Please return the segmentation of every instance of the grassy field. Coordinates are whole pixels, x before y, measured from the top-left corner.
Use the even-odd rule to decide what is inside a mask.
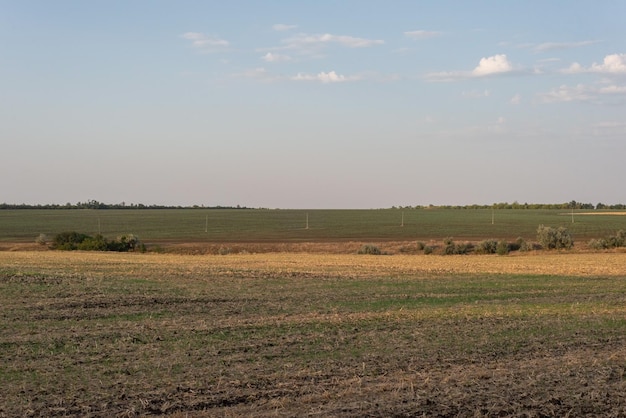
[[[121,416],[166,415],[175,417],[294,416],[461,416],[594,416],[613,417],[626,416],[626,252],[579,254],[551,252],[511,256],[378,256],[293,254],[287,253],[210,256],[143,254],[38,252],[0,252],[0,416]]]
[[[167,210],[0,210],[0,242],[33,242],[38,235],[43,233],[51,237],[60,232],[75,231],[90,234],[101,233],[109,238],[128,233],[138,235],[145,243],[172,242],[300,242],[323,241],[396,241],[440,239],[451,237],[461,240],[478,240],[490,238],[514,240],[520,236],[528,240],[535,239],[537,227],[541,224],[554,227],[565,226],[571,231],[575,240],[584,241],[609,235],[626,228],[626,216],[585,216],[577,212],[572,223],[571,212],[559,210],[520,210],[432,209],[332,210],[230,210],[174,209]]]

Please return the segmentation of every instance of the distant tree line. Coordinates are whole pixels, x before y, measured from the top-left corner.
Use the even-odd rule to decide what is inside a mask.
[[[394,207],[392,208],[421,209],[435,208],[446,209],[572,209],[595,210],[622,210],[626,209],[626,204],[610,204],[598,203],[595,205],[591,203],[584,203],[573,200],[572,201],[563,203],[519,203],[516,201],[512,203],[505,202],[490,204],[492,205],[480,205],[476,204],[468,205],[435,205],[408,207]]]
[[[0,210],[5,209],[130,209],[128,210],[137,209],[248,209],[239,205],[235,206],[215,206],[207,207],[203,205],[182,206],[154,205],[137,204],[133,203],[127,204],[124,202],[111,204],[100,202],[96,200],[89,200],[85,202],[78,202],[74,204],[68,202],[64,205],[58,204],[16,204],[0,203]]]
[[[626,210],[626,204],[583,203],[572,200],[573,201],[562,203],[519,203],[516,201],[512,203],[504,202],[487,205],[480,205],[476,204],[468,205],[433,205],[401,206],[393,206],[392,209],[432,209],[436,208],[441,209],[568,209],[597,210]],[[214,206],[194,205],[190,206],[172,205],[147,205],[140,203],[105,203],[94,200],[83,202],[60,204],[18,204],[0,203],[0,210],[17,209],[127,209],[239,209],[250,209],[246,207],[238,205],[234,206]]]

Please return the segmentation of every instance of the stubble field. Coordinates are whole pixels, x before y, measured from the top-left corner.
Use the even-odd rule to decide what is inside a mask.
[[[626,253],[531,253],[514,256],[436,256],[414,255],[373,256],[285,253],[214,256],[39,252],[0,252],[0,416],[124,416],[167,415],[176,417],[221,416],[626,416]]]

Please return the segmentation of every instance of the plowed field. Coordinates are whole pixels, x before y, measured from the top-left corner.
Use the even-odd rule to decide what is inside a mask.
[[[172,416],[176,417],[293,416],[427,416],[431,417],[524,416],[626,416],[626,253],[531,253],[513,256],[438,256],[412,255],[368,256],[283,253],[212,256],[39,252],[0,252],[0,416]]]

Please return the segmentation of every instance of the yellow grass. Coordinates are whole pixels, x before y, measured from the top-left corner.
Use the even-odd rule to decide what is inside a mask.
[[[373,256],[360,255],[283,253],[212,255],[132,254],[64,252],[25,252],[0,252],[0,265],[7,268],[31,264],[40,268],[55,270],[60,264],[70,271],[87,273],[96,276],[115,269],[143,277],[158,271],[164,279],[179,272],[195,271],[205,276],[231,274],[235,275],[253,271],[270,272],[274,276],[309,273],[320,275],[340,277],[404,276],[422,273],[461,274],[465,273],[554,275],[577,276],[626,276],[626,253],[571,253],[549,252],[510,256],[462,256],[411,255]]]

